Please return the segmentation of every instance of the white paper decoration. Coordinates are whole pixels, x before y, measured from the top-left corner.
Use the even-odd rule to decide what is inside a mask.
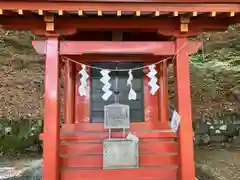
[[[150,71],[149,72],[147,75],[150,79],[149,83],[148,84],[151,88],[150,93],[153,95],[156,93],[159,88],[159,85],[157,83],[158,80],[156,76],[157,72],[155,69],[156,65],[151,65],[148,67]]]
[[[82,67],[82,70],[78,73],[82,75],[80,79],[81,84],[80,85],[78,89],[80,96],[85,96],[87,95],[86,90],[87,84],[87,80],[89,76],[86,71],[86,66],[84,65],[80,66]]]
[[[131,86],[130,87],[130,90],[128,95],[128,99],[131,100],[136,100],[137,99],[137,95],[135,91],[133,90],[132,85],[133,75],[132,74],[132,70],[129,70],[128,75],[129,73],[129,77],[127,81],[127,85]]]
[[[173,132],[177,132],[178,129],[180,124],[181,118],[181,116],[175,111],[174,110],[172,118],[171,123],[170,125]]]
[[[110,89],[111,85],[109,82],[109,81],[111,78],[109,75],[110,71],[108,70],[101,70],[100,72],[102,76],[102,78],[100,80],[104,85],[102,89],[102,90],[104,93],[102,96],[102,97],[106,102],[108,99],[113,93]]]

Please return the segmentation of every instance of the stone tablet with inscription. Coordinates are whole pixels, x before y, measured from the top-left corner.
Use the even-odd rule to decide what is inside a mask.
[[[130,106],[121,104],[117,103],[114,103],[116,104],[112,104],[104,106],[104,128],[124,128],[122,129],[128,128],[130,127],[129,112],[129,107]]]

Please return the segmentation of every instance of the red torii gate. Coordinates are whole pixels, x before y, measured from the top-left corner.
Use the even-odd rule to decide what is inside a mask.
[[[240,22],[240,5],[238,0],[191,0],[117,1],[97,0],[85,2],[78,0],[67,1],[61,0],[43,0],[9,1],[0,1],[0,23],[3,28],[30,30],[37,35],[46,36],[48,41],[32,41],[37,53],[46,55],[44,117],[44,132],[41,136],[43,143],[43,180],[88,179],[100,179],[113,178],[118,180],[127,179],[168,179],[191,180],[195,179],[194,166],[192,133],[189,64],[188,56],[197,52],[200,46],[199,42],[189,41],[188,37],[195,36],[204,31],[225,31],[230,24]],[[168,65],[170,61],[164,61],[158,65],[160,91],[155,97],[150,95],[147,81],[144,77],[144,122],[131,123],[130,131],[134,131],[140,139],[140,168],[127,170],[102,170],[102,146],[101,142],[107,135],[101,123],[90,123],[90,80],[87,89],[88,93],[87,97],[79,97],[75,89],[80,85],[76,78],[79,78],[78,72],[81,67],[76,63],[109,62],[119,60],[126,62],[142,62],[146,65],[171,57],[175,56],[174,61],[173,59],[177,110],[182,117],[181,125],[177,134],[169,130],[168,115]],[[61,68],[65,68],[65,93],[64,124],[60,129],[60,109],[59,80]],[[113,136],[118,137],[119,133],[115,132]],[[65,57],[61,62],[60,55]],[[67,40],[58,40],[63,37]]]

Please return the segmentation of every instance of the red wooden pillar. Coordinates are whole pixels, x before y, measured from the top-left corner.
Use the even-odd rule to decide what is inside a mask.
[[[59,136],[60,126],[60,112],[59,83],[59,73],[60,75],[58,48],[59,50],[59,44],[58,37],[48,37],[46,48],[45,74],[45,90],[44,99],[45,97],[44,104],[44,128],[43,151],[43,180],[59,180],[59,146],[60,140]]]
[[[177,110],[181,117],[181,121],[178,133],[179,143],[180,170],[179,175],[180,176],[179,180],[195,180],[195,168],[194,163],[193,140],[193,128],[192,130],[191,104],[190,83],[189,64],[188,53],[186,44],[188,41],[188,39],[183,37],[176,37],[176,54],[177,52],[176,58],[174,62],[175,78],[175,84],[176,98]]]
[[[66,124],[70,124],[74,123],[75,118],[75,65],[72,61],[68,60],[66,60],[65,65],[65,89],[64,96],[65,94],[64,103],[65,106],[64,111],[64,123]]]
[[[163,61],[159,66],[159,84],[160,88],[159,95],[159,110],[161,125],[167,128],[169,123],[168,122],[168,68],[167,61]]]

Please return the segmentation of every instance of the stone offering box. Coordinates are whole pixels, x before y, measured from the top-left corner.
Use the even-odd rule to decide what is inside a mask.
[[[139,165],[139,157],[138,142],[137,142],[133,140],[129,140],[125,138],[125,129],[130,127],[129,112],[129,107],[130,106],[117,103],[113,104],[107,105],[104,108],[104,127],[108,129],[109,131],[109,138],[104,140],[103,143],[103,169],[122,169],[137,168]],[[114,129],[122,129],[123,131],[123,138],[119,139],[112,139],[111,136],[111,129]]]

